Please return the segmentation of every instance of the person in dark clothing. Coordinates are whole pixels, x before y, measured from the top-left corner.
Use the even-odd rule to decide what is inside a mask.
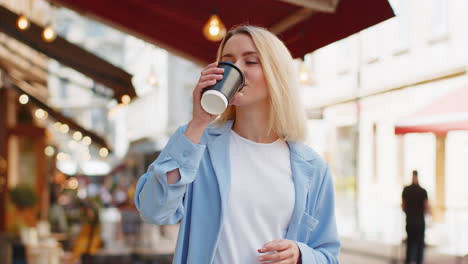
[[[417,264],[422,264],[423,260],[425,241],[424,243],[425,229],[425,214],[430,212],[428,201],[428,196],[426,190],[419,185],[418,178],[418,173],[415,169],[412,173],[412,184],[405,187],[402,193],[402,208],[406,215],[407,248],[406,253],[406,264],[410,264],[415,259]]]

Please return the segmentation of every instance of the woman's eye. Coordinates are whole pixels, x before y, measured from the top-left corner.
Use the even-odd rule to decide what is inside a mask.
[[[246,64],[257,64],[257,62],[255,61],[247,61]]]

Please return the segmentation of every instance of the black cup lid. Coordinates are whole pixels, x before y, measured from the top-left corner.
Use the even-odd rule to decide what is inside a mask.
[[[218,67],[223,64],[226,65],[228,65],[232,67],[238,71],[241,77],[241,82],[242,80],[240,91],[244,86],[245,82],[245,78],[243,73],[234,63],[227,61],[219,61],[218,63]]]

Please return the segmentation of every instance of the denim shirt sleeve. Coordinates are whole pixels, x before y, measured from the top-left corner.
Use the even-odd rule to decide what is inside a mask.
[[[183,217],[184,213],[183,199],[188,186],[195,178],[206,146],[192,143],[184,134],[187,126],[182,126],[172,136],[167,144],[159,156],[149,167],[147,172],[141,176],[137,184],[135,196],[135,204],[141,215],[144,220],[150,222],[161,225],[168,224],[175,224]],[[167,183],[167,173],[178,168],[182,179],[172,185]]]
[[[336,225],[334,209],[334,191],[332,179],[327,165],[319,191],[317,204],[314,211],[309,213],[315,217],[318,221],[318,225],[312,232],[311,237],[308,243],[296,242],[301,253],[301,259],[303,264],[312,264],[339,263],[338,256],[339,256],[340,246]]]

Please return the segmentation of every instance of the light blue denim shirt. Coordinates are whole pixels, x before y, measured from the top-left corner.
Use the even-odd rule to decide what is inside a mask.
[[[230,184],[229,136],[232,126],[232,120],[220,127],[211,126],[206,129],[199,144],[192,143],[184,134],[186,126],[180,127],[173,135],[160,155],[150,166],[147,172],[138,181],[135,199],[136,205],[145,221],[161,225],[177,223],[181,221],[173,263],[181,264],[190,263],[199,264],[212,263],[220,232],[223,224]],[[285,237],[296,242],[301,252],[303,263],[337,263],[340,247],[336,226],[334,211],[334,189],[328,166],[315,151],[301,143],[287,142],[290,149],[291,170],[295,188],[295,203],[292,216]],[[167,172],[179,168],[181,179],[175,184],[167,184]]]

